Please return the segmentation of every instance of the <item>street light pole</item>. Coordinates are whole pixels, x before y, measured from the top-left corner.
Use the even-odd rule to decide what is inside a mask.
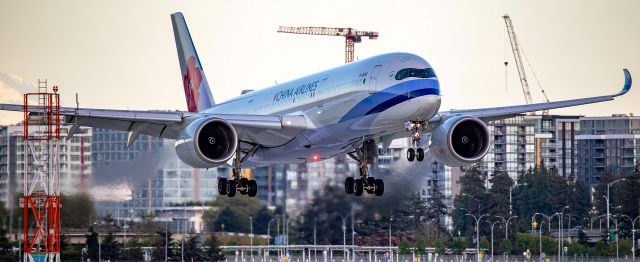
[[[254,235],[253,234],[253,229],[252,218],[250,215],[249,219],[250,223],[250,243],[251,249],[250,247],[251,256],[251,260],[254,261],[253,252],[253,239]]]
[[[537,212],[533,215],[532,220],[533,220],[536,215],[540,215],[548,220],[548,224],[549,232],[550,234],[551,226],[551,218],[556,215],[553,215],[550,217],[542,213],[539,213]],[[542,244],[541,240],[542,228],[542,221],[543,223],[542,219],[540,224],[539,231],[539,255],[543,254],[542,253]]]
[[[338,216],[342,219],[342,223],[343,239],[343,260],[346,262],[347,255],[346,246],[346,218],[350,216],[349,215],[345,216],[339,214],[335,214]]]
[[[614,221],[616,233],[616,253],[617,261],[619,258],[619,243],[618,239],[619,241],[618,232],[618,223],[616,219],[610,218]]]
[[[622,179],[618,179],[611,182],[607,184],[607,194],[606,198],[607,202],[606,203],[607,221],[607,231],[610,231],[610,220],[609,222],[610,216],[610,212],[609,208],[610,202],[610,187],[619,182],[622,181],[627,180],[623,178]]]
[[[560,242],[563,249],[564,249],[564,235],[563,218],[563,213],[565,209],[569,208],[569,206],[566,206],[562,208],[560,215],[560,238],[561,236]],[[562,261],[563,254],[561,252],[560,261]]]
[[[314,237],[314,261],[317,261],[317,247],[316,236],[317,232],[316,227],[317,222],[314,218],[313,239]]]
[[[512,191],[516,188],[522,185],[527,185],[527,183],[522,183],[524,184],[516,184],[510,187],[509,190],[509,214],[511,217],[512,213]]]
[[[393,262],[392,247],[392,241],[391,228],[393,220],[393,217],[390,217],[389,228],[389,261]]]
[[[558,222],[558,237],[560,233],[561,221],[562,221],[561,217],[561,214],[559,213],[555,213],[555,214],[549,217],[549,230],[551,226],[551,218],[558,216],[559,221]],[[561,248],[560,239],[558,239],[558,252],[557,256],[559,261],[561,253]]]
[[[506,219],[502,216],[495,216],[502,219],[505,225],[505,238],[508,239],[509,239],[508,236],[508,227],[510,220],[514,218],[518,218],[518,216],[512,216],[508,218],[510,219]]]
[[[271,245],[270,238],[271,240],[270,232],[270,228],[271,222],[272,222],[277,218],[273,218],[271,219],[270,219],[268,223],[267,234],[267,241],[268,239],[267,245],[268,249],[267,254],[269,254],[270,246]]]
[[[628,219],[632,222],[632,240],[633,244],[632,251],[633,260],[635,260],[635,222],[640,216],[639,216],[634,219],[627,215],[622,214],[618,216],[629,218]]]
[[[488,214],[484,214],[477,218],[473,215],[468,213],[464,215],[473,217],[476,222],[475,231],[476,229],[476,247],[477,261],[480,261],[480,257],[479,242],[480,242],[479,235],[479,223],[483,216],[488,216]]]
[[[101,262],[101,239],[100,239],[101,237],[100,232],[101,234],[100,230],[101,231],[100,227],[98,227],[98,244],[99,248],[98,252],[99,258],[99,262]]]
[[[500,222],[501,221],[496,221],[492,223],[493,222],[487,221],[485,221],[485,222],[490,224],[491,232],[491,261],[493,261],[494,257],[494,236],[493,231],[494,233],[494,228],[495,224]]]

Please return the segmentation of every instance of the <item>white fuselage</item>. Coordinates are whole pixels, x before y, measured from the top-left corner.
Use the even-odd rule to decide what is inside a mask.
[[[383,139],[391,139],[410,135],[404,131],[404,124],[408,121],[427,121],[437,113],[440,105],[440,90],[438,81],[434,74],[427,77],[419,77],[409,76],[400,80],[399,71],[406,68],[432,70],[428,62],[416,55],[405,53],[390,53],[355,62],[332,69],[260,90],[251,92],[217,105],[205,111],[205,113],[263,115],[305,115],[308,129],[289,142],[279,147],[258,149],[248,164],[294,163],[315,160],[313,156],[324,159],[353,150],[357,143],[365,139],[374,139],[379,142]]]

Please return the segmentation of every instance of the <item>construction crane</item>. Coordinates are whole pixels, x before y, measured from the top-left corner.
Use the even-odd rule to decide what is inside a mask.
[[[520,46],[516,36],[512,22],[508,14],[506,14],[501,17],[504,19],[506,26],[511,46],[519,75],[520,81],[525,98],[526,103],[529,104],[533,103],[528,82],[524,68],[523,62],[521,54],[524,54]],[[547,97],[546,92],[542,88],[538,80],[538,86],[539,86],[546,101],[549,102],[549,98]],[[545,110],[541,113],[544,115],[548,115],[548,110]],[[505,67],[507,66],[508,62],[505,62]],[[535,78],[535,72],[534,75]]]
[[[352,28],[341,28],[319,27],[296,27],[280,26],[277,32],[282,33],[302,34],[313,35],[338,36],[345,37],[345,63],[349,63],[354,61],[354,43],[360,43],[363,37],[367,37],[374,40],[378,38],[379,35],[378,32],[368,31],[364,31],[356,30]]]

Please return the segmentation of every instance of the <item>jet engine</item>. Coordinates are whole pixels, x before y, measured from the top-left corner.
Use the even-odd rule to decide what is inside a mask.
[[[479,119],[471,116],[466,116],[462,115],[453,117],[447,120],[438,127],[432,132],[430,150],[434,159],[446,165],[456,167],[469,165],[478,161],[485,156],[488,150],[490,141],[490,136],[489,131],[485,123]]]
[[[218,166],[227,162],[235,153],[237,146],[237,134],[233,126],[223,119],[212,117],[206,118],[202,117],[193,121],[180,131],[176,140],[175,149],[178,156],[182,161],[195,168],[209,168]]]

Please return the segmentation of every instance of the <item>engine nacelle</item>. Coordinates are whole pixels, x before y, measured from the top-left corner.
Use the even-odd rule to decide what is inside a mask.
[[[235,153],[237,146],[237,134],[233,126],[225,120],[219,118],[212,117],[197,119],[187,125],[184,129],[179,132],[175,145],[175,149],[178,156],[182,161],[195,168],[209,168],[218,166],[227,162]]]
[[[431,140],[430,151],[435,160],[449,166],[456,167],[469,165],[478,161],[485,156],[489,148],[490,138],[489,130],[484,122],[477,118],[463,115],[450,118],[443,123],[432,132]]]

